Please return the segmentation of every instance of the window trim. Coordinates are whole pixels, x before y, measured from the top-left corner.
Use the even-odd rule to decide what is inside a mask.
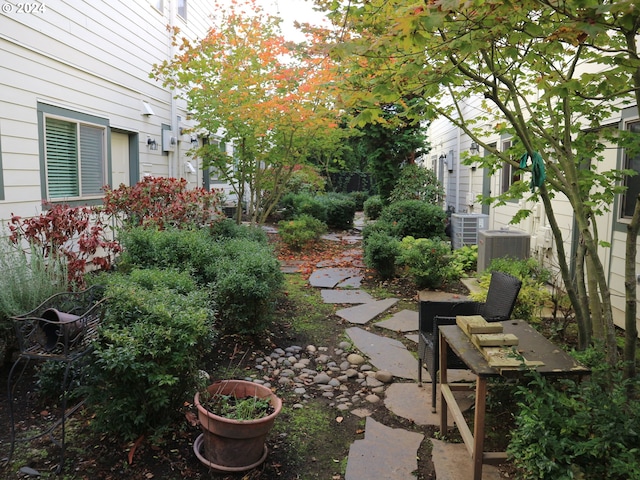
[[[502,165],[500,179],[500,194],[503,195],[509,190],[514,183],[521,179],[521,174],[517,173],[513,173],[518,169],[510,163],[505,161]],[[509,138],[501,141],[501,151],[505,152],[512,147],[513,143],[513,139]],[[507,172],[509,176],[507,178]]]
[[[617,210],[618,222],[626,224],[630,223],[632,217],[625,215],[625,205],[628,193],[626,189],[625,192],[619,196],[619,204]],[[640,118],[636,117],[632,118],[624,119],[620,128],[626,131],[630,131],[632,125],[638,125],[640,128]],[[629,169],[629,162],[633,159],[629,158],[624,148],[620,148],[620,165],[621,169]],[[640,169],[639,174],[635,176],[636,181],[640,180]],[[638,155],[637,160],[635,161],[640,161],[640,155]],[[627,183],[625,178],[624,186],[626,187]],[[634,207],[635,209],[635,202]]]
[[[71,205],[77,205],[98,204],[102,202],[103,194],[74,197],[50,198],[49,193],[49,185],[47,171],[46,146],[46,118],[54,118],[76,124],[102,128],[104,132],[103,144],[104,160],[103,171],[105,183],[111,185],[111,153],[110,149],[111,135],[108,119],[85,113],[75,111],[65,108],[39,102],[37,107],[38,123],[41,194],[44,203],[63,203]]]
[[[182,0],[178,0],[176,3],[176,14],[185,22],[187,22],[188,10],[188,0]],[[180,4],[181,1],[183,2],[183,13],[179,12],[181,11]]]

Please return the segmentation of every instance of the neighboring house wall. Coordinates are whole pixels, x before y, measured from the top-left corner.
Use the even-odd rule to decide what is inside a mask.
[[[458,213],[489,213],[489,229],[502,229],[506,228],[523,231],[531,235],[531,256],[556,273],[558,269],[557,250],[542,203],[534,203],[524,200],[509,202],[505,205],[491,208],[484,212],[479,204],[467,205],[468,192],[462,189],[456,189],[452,177],[459,176],[461,184],[466,176],[470,176],[471,192],[485,196],[498,194],[503,187],[505,170],[498,171],[491,177],[485,169],[462,165],[456,166],[459,156],[469,151],[471,141],[467,135],[442,117],[431,123],[427,131],[427,136],[432,148],[432,154],[422,162],[428,168],[435,168],[446,190],[446,206],[454,205]],[[620,327],[624,326],[625,297],[624,288],[624,268],[627,219],[623,216],[623,198],[618,196],[610,212],[596,219],[601,242],[610,242],[611,247],[600,247],[600,254],[608,279],[612,295],[614,322]],[[563,195],[557,195],[553,200],[554,214],[562,232],[564,248],[569,259],[575,258],[576,237],[572,207]],[[627,159],[624,151],[611,146],[603,152],[604,158],[600,165],[603,170],[630,168],[640,172],[640,157]],[[609,120],[621,129],[633,128],[640,133],[640,120],[635,116],[637,111],[634,106],[622,111],[620,118]],[[516,226],[510,222],[520,208],[530,209],[533,214]],[[442,154],[449,156],[454,149],[454,172],[447,172],[447,166],[443,168],[439,160]],[[484,138],[485,144],[494,144],[502,151],[510,139],[495,136]],[[632,179],[634,194],[640,193],[640,175]],[[640,273],[640,261],[635,266]],[[528,173],[523,180],[529,182]]]
[[[0,15],[0,217],[4,224],[11,214],[31,216],[42,212],[42,200],[75,204],[100,203],[102,195],[100,187],[106,183],[116,188],[121,183],[132,185],[145,175],[185,177],[192,187],[204,185],[204,174],[197,160],[184,154],[192,147],[191,135],[181,135],[181,128],[191,127],[184,102],[175,100],[171,91],[149,77],[153,64],[169,59],[175,51],[167,25],[179,26],[183,35],[191,39],[202,38],[207,32],[214,6],[209,0],[116,0],[108,2],[74,0],[43,3],[43,8],[31,13],[8,12]],[[175,139],[163,148],[163,135]]]

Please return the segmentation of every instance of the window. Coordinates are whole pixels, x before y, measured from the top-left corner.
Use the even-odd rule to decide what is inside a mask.
[[[41,152],[41,163],[44,174],[43,181],[44,198],[54,201],[60,199],[68,200],[94,198],[99,198],[103,195],[102,187],[108,183],[106,147],[107,141],[107,128],[105,119],[95,118],[96,123],[89,122],[95,117],[84,114],[79,114],[59,108],[47,106],[41,109],[39,121],[42,127],[43,145]],[[61,113],[68,113],[69,117],[58,115]]]
[[[163,10],[163,0],[150,0],[150,4],[157,10],[160,12],[164,11]]]
[[[622,199],[622,209],[621,216],[624,218],[632,218],[635,208],[635,201],[640,192],[640,153],[633,156],[626,153],[624,160],[625,164],[624,168],[636,171],[639,175],[626,177],[625,182],[627,189]],[[640,134],[640,121],[627,124],[627,128],[631,133]]]
[[[182,17],[182,19],[186,21],[187,19],[187,0],[178,0],[177,3],[177,12],[180,17]]]
[[[501,194],[506,193],[509,189],[516,181],[520,180],[520,173],[518,173],[518,169],[508,162],[504,162],[502,167],[501,190]],[[506,152],[512,145],[511,140],[502,142],[502,152]]]
[[[213,166],[211,166],[207,169],[204,169],[203,174],[204,176],[203,181],[203,185],[205,189],[210,190],[213,185],[219,184],[223,184],[226,182],[221,178],[222,176],[220,170]],[[210,140],[205,137],[204,141],[213,145],[217,145],[221,152],[226,152],[226,144],[216,139],[214,140]]]

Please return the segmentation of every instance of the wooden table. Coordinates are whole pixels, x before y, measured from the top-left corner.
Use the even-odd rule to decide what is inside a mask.
[[[487,386],[488,378],[510,375],[523,375],[524,371],[514,370],[500,372],[497,368],[490,367],[483,355],[464,332],[456,325],[440,327],[440,380],[441,406],[440,431],[445,435],[447,428],[447,415],[449,409],[473,461],[473,480],[482,480],[482,463],[499,463],[506,459],[506,452],[483,452]],[[518,352],[528,361],[539,361],[544,363],[534,368],[543,376],[565,376],[576,375],[581,376],[589,373],[588,369],[581,365],[522,320],[501,321],[504,333],[512,333],[519,338]],[[474,432],[472,433],[452,392],[460,385],[449,384],[447,380],[447,351],[450,347],[477,377],[476,382],[474,424]]]

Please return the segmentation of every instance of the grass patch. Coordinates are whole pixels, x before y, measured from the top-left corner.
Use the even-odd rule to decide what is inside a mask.
[[[308,338],[309,343],[321,345],[326,343],[331,339],[336,337],[332,328],[327,328],[328,317],[335,313],[335,305],[324,303],[319,289],[309,286],[308,280],[299,274],[289,274],[285,276],[285,287],[287,294],[288,301],[291,302],[291,309],[295,311],[295,315],[288,319],[291,323],[292,329]]]
[[[299,478],[305,480],[319,478],[311,472],[315,469],[307,467],[311,462],[321,467],[316,470],[325,472],[331,468],[335,468],[335,473],[343,475],[345,471],[349,447],[353,443],[357,423],[364,427],[364,420],[353,416],[349,416],[340,422],[336,420],[337,414],[333,409],[329,408],[320,400],[311,400],[302,408],[296,409],[284,406],[281,416],[275,423],[272,436],[279,435],[284,436],[289,459],[296,465],[301,466],[300,471],[308,472]],[[284,405],[293,405],[287,401]]]

